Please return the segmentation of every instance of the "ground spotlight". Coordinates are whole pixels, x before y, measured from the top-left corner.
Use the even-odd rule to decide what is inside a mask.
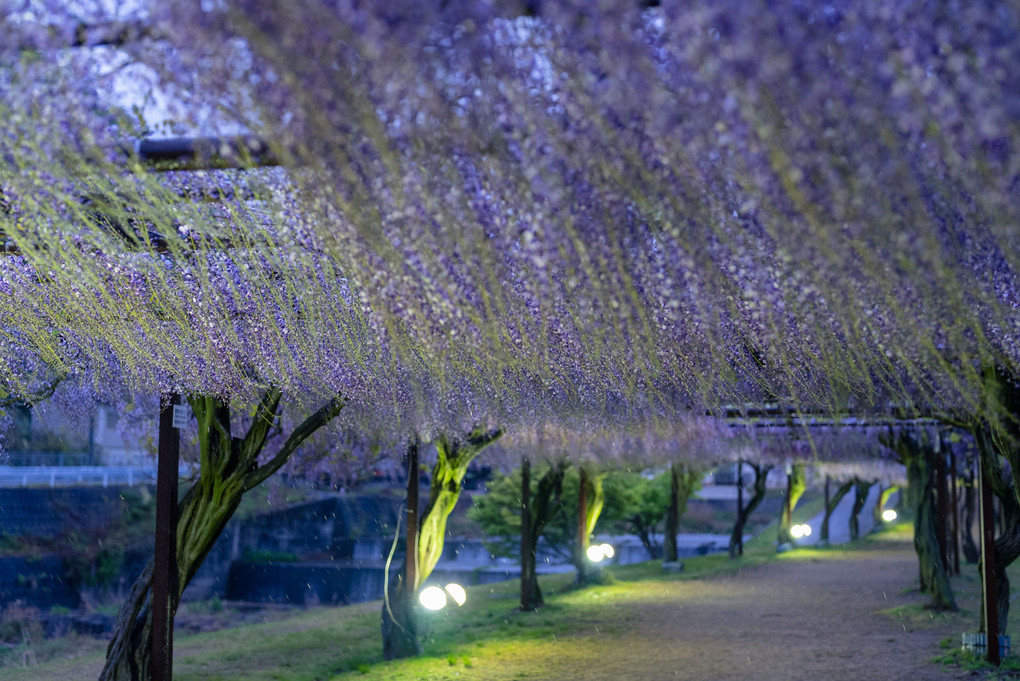
[[[587,550],[586,555],[589,560],[595,563],[601,562],[606,556],[602,546],[596,545],[592,545]]]
[[[806,524],[799,524],[791,527],[790,532],[791,537],[795,539],[799,539],[810,535],[812,531],[810,526]]]
[[[445,592],[441,588],[434,586],[429,586],[422,590],[419,595],[419,602],[425,609],[436,611],[441,609],[447,605],[447,597]]]
[[[897,512],[892,509],[888,509],[882,512],[882,517],[883,521],[888,522],[893,522],[898,516]]]
[[[458,606],[462,606],[466,600],[466,591],[461,585],[454,583],[450,583],[445,586],[445,590]]]

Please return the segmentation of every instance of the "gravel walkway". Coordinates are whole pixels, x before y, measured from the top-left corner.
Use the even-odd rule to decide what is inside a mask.
[[[967,672],[930,663],[939,652],[938,642],[947,636],[958,642],[971,617],[945,616],[917,607],[924,601],[912,588],[918,565],[909,542],[882,539],[858,546],[851,552],[819,553],[818,559],[775,562],[734,575],[686,582],[649,583],[647,597],[626,603],[588,631],[593,654],[579,665],[575,659],[569,668],[557,668],[555,655],[546,659],[529,677],[584,680],[671,679],[780,681],[810,680],[915,681],[973,678]],[[613,629],[611,637],[600,638],[594,629]],[[903,607],[902,615],[880,611]],[[615,628],[613,622],[627,622]]]

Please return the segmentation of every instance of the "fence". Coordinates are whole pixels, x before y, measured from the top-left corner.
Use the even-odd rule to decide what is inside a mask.
[[[93,466],[96,462],[95,456],[90,451],[72,452],[61,452],[30,450],[21,450],[19,451],[7,451],[4,456],[4,463],[17,467],[66,466]]]
[[[156,481],[156,470],[155,466],[141,467],[71,466],[5,466],[0,466],[0,488],[49,486],[50,487],[84,486],[133,486],[137,484],[154,485]],[[182,467],[181,475],[185,476],[190,472]]]

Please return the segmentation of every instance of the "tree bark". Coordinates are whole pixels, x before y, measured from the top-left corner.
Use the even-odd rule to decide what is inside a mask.
[[[973,535],[973,527],[976,521],[976,495],[972,465],[968,465],[968,473],[963,479],[964,496],[963,505],[963,520],[961,532],[962,540],[962,552],[967,563],[976,564],[979,559],[979,551]]]
[[[678,561],[677,538],[679,519],[679,481],[676,469],[676,464],[672,463],[670,467],[671,482],[670,489],[670,500],[665,522],[663,545],[663,561],[668,562],[674,562]]]
[[[1010,602],[1010,582],[1007,569],[1020,555],[1020,508],[1015,495],[996,464],[997,458],[993,436],[989,429],[979,426],[971,431],[978,445],[979,454],[986,463],[988,472],[987,479],[991,493],[999,499],[1003,531],[994,541],[994,565],[993,572],[996,584],[997,622],[999,634],[1004,634],[1007,628]],[[985,620],[983,615],[984,600],[982,598],[982,624]],[[984,568],[979,559],[979,571]]]
[[[899,456],[901,462],[906,466],[908,483],[905,497],[914,510],[914,542],[919,564],[919,581],[920,591],[930,594],[932,608],[956,610],[955,597],[949,580],[947,568],[942,558],[936,535],[935,481],[932,469],[936,451],[932,436],[925,431],[915,433],[903,429],[880,440]]]
[[[603,480],[605,473],[589,473],[583,465],[579,469],[580,476],[579,484],[578,519],[575,553],[576,584],[587,584],[598,571],[588,569],[587,549],[590,545],[590,540],[604,504]]]
[[[262,397],[247,433],[242,439],[230,435],[230,408],[216,398],[199,396],[188,399],[199,423],[200,475],[178,504],[177,548],[178,582],[175,596],[178,601],[237,508],[244,494],[278,470],[305,439],[336,416],[345,404],[339,396],[310,416],[294,430],[271,460],[259,466],[258,458],[273,427],[282,392],[272,387]],[[151,592],[154,564],[150,561],[132,588],[116,619],[114,634],[107,650],[107,659],[99,677],[100,681],[147,681],[150,677],[152,630]]]
[[[947,483],[946,454],[944,446],[940,435],[934,458],[933,473],[935,477],[936,501],[936,530],[941,559],[949,573],[952,563],[949,539],[949,489]]]
[[[743,467],[743,460],[738,458],[737,467],[737,506],[738,516],[743,506],[743,477],[742,473]],[[736,554],[742,556],[744,551],[742,530],[736,539]],[[734,549],[731,543],[730,551],[731,559],[734,555]]]
[[[777,539],[779,545],[791,543],[793,539],[790,532],[793,524],[792,519],[792,514],[799,500],[806,488],[806,477],[804,464],[796,463],[791,466],[789,475],[786,495],[781,516]]]
[[[405,515],[406,519],[405,558],[396,586],[392,593],[384,593],[381,615],[381,632],[383,643],[383,658],[387,660],[416,656],[422,652],[419,637],[419,618],[414,598],[418,581],[417,549],[419,542],[419,522],[418,518],[420,474],[420,442],[416,435],[409,443],[406,456],[407,466]],[[389,560],[384,569],[389,570]]]
[[[684,515],[688,501],[698,482],[699,475],[698,471],[686,465],[672,463],[670,469],[671,483],[670,502],[666,519],[665,534],[663,544],[664,554],[664,561],[673,562],[678,560],[676,539],[680,520]]]
[[[532,522],[531,514],[530,487],[531,481],[530,476],[531,468],[530,461],[526,456],[522,462],[521,491],[521,539],[520,606],[522,611],[530,611],[535,607],[534,602],[536,598],[541,599],[537,581],[535,559],[537,553],[535,543],[531,538]]]
[[[880,481],[876,483],[878,487],[877,492],[876,502],[872,508],[872,518],[873,532],[880,528],[883,522],[882,518],[883,508],[884,506],[883,495],[885,491]]]
[[[882,516],[886,510],[886,506],[890,497],[900,489],[896,486],[892,486],[883,489],[880,485],[877,501],[875,507],[875,528],[881,527],[885,522]]]
[[[429,501],[421,517],[418,552],[418,576],[416,588],[431,574],[443,551],[447,521],[460,497],[462,482],[470,463],[487,447],[501,437],[502,430],[484,431],[474,430],[465,441],[450,440],[441,434],[434,443],[437,450],[437,460],[432,470]]]
[[[874,481],[865,481],[855,478],[855,494],[854,501],[849,520],[849,532],[851,541],[855,540],[859,538],[859,515],[865,503],[871,488],[875,483]]]
[[[907,469],[907,498],[914,510],[914,542],[919,564],[919,577],[920,591],[930,594],[932,607],[939,609],[956,610],[955,598],[938,544],[936,530],[935,483],[932,468],[936,453],[933,438],[926,432],[914,433],[902,430],[896,434],[882,438],[883,443],[895,452]]]
[[[958,487],[958,469],[955,454],[950,448],[949,454],[950,474],[951,504],[951,519],[952,547],[953,557],[952,564],[953,574],[960,575],[960,533]]]
[[[562,505],[560,499],[563,477],[568,464],[563,461],[552,466],[539,480],[526,524],[522,517],[522,560],[521,583],[521,609],[525,611],[536,609],[545,603],[543,598],[537,577],[536,564],[537,544],[545,527]],[[526,544],[524,539],[525,533],[528,538]],[[524,492],[522,488],[522,500]]]
[[[385,659],[395,659],[420,654],[421,650],[418,634],[416,593],[432,573],[441,556],[444,547],[447,521],[459,499],[463,479],[469,465],[480,452],[501,437],[503,431],[497,430],[486,432],[476,429],[470,433],[465,441],[452,440],[442,433],[434,442],[437,452],[437,460],[431,474],[429,501],[418,522],[417,547],[407,546],[407,553],[414,558],[405,559],[405,570],[409,559],[416,562],[413,584],[407,577],[399,581],[389,609],[384,602],[381,627]]]
[[[381,621],[381,631],[383,642],[383,658],[389,660],[417,656],[422,652],[419,636],[419,623],[417,607],[414,601],[414,591],[408,590],[406,578],[401,576],[392,594],[384,600]]]
[[[831,516],[835,509],[845,496],[852,488],[855,480],[851,479],[841,483],[830,497],[824,510],[823,519],[820,530],[819,543],[828,543],[830,538],[830,522]]]
[[[730,557],[734,558],[738,556],[736,548],[739,542],[741,542],[747,520],[764,498],[766,493],[766,481],[768,473],[772,468],[772,466],[757,464],[750,464],[755,474],[755,479],[753,485],[753,492],[746,506],[737,509],[737,517],[730,541]]]
[[[577,528],[575,540],[575,558],[576,580],[577,584],[585,584],[587,580],[587,559],[586,555],[589,544],[589,538],[586,521],[588,502],[588,474],[584,466],[579,466],[579,483],[577,517]]]

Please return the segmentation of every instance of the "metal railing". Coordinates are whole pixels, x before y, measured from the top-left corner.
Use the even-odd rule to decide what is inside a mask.
[[[41,450],[8,450],[0,459],[0,463],[16,467],[35,466],[91,466],[96,464],[96,456],[90,451],[66,452],[60,452]]]
[[[100,486],[115,486],[154,485],[156,481],[156,466],[14,466],[0,465],[0,488],[37,487]],[[182,467],[180,473],[182,478],[190,473],[190,468]]]

